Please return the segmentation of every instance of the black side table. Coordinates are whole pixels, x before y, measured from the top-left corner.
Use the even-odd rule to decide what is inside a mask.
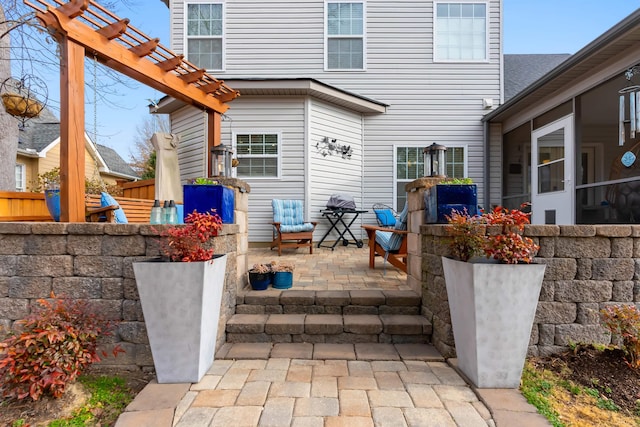
[[[353,244],[359,248],[363,248],[363,241],[356,238],[349,227],[353,224],[360,214],[369,212],[365,210],[345,209],[338,208],[340,209],[331,209],[321,210],[322,216],[328,220],[331,225],[329,229],[318,243],[317,247],[320,248],[323,242],[334,229],[339,235],[333,245],[329,246],[328,245],[322,246],[334,250],[335,247],[341,240],[344,247]],[[348,214],[353,216],[350,221],[347,223],[343,217]],[[348,237],[344,235],[348,233],[352,240],[351,242]]]

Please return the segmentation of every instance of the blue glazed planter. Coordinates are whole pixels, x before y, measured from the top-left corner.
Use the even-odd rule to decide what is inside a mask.
[[[60,215],[61,211],[60,204],[60,192],[59,188],[54,190],[45,190],[45,202],[48,210],[54,221],[59,222],[60,220]]]
[[[287,289],[292,287],[293,277],[293,272],[275,272],[273,279],[273,288],[278,289]]]
[[[196,210],[201,213],[210,212],[213,208],[221,218],[223,223],[231,225],[234,221],[234,190],[221,185],[186,184],[183,188],[184,216],[189,214]]]
[[[430,188],[427,188],[424,195],[425,203],[425,223],[447,223],[447,217],[454,210],[462,212],[466,209],[467,213],[472,216],[477,215],[477,186],[474,184],[438,184]]]
[[[272,273],[259,273],[249,272],[249,279],[251,286],[253,290],[266,290],[272,281]]]

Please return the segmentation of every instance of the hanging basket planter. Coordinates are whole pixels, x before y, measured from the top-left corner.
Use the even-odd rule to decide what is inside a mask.
[[[44,107],[41,103],[34,99],[14,93],[5,93],[1,95],[4,107],[8,114],[18,117],[31,118],[37,117]]]

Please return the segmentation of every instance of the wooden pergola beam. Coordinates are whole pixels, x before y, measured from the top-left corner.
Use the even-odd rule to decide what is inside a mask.
[[[66,35],[67,38],[81,45],[89,52],[93,53],[106,65],[144,84],[191,105],[203,109],[224,113],[229,107],[211,95],[200,90],[195,86],[184,81],[174,73],[169,73],[165,71],[155,63],[144,57],[140,57],[120,44],[109,40],[78,20],[71,19],[57,9],[50,9],[43,13],[37,12],[37,16],[46,27]]]
[[[126,18],[121,20],[120,20],[102,28],[95,31],[100,34],[110,40],[116,39],[126,32],[130,20]]]

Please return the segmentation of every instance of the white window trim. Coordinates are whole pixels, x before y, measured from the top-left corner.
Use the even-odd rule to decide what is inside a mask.
[[[392,172],[393,176],[392,197],[393,205],[395,205],[397,200],[398,195],[397,190],[399,180],[397,178],[397,148],[424,148],[424,145],[408,144],[393,144],[393,170]],[[464,152],[464,178],[468,177],[469,157],[469,144],[443,144],[448,148],[463,148]],[[402,209],[402,207],[394,206],[396,210]]]
[[[434,1],[433,8],[433,47],[432,45],[433,59],[433,63],[486,63],[490,62],[489,59],[490,26],[489,17],[490,17],[489,2],[485,0],[451,0],[449,1]],[[437,8],[439,4],[450,4],[452,3],[468,3],[477,4],[481,3],[485,4],[486,15],[485,18],[485,59],[478,60],[464,59],[459,60],[447,59],[440,59],[437,55],[437,39],[438,35],[437,26]]]
[[[222,8],[222,34],[220,37],[222,41],[221,45],[222,49],[221,53],[222,57],[221,65],[222,69],[207,69],[207,71],[225,71],[226,69],[226,5],[224,1],[216,0],[189,0],[184,3],[183,8],[183,53],[188,61],[189,60],[187,51],[188,39],[197,39],[214,38],[219,36],[194,36],[190,37],[187,35],[188,29],[188,5],[193,4],[220,4]]]
[[[16,191],[18,191],[22,192],[26,191],[26,165],[22,163],[16,163],[16,168],[20,168],[20,174],[22,178],[21,180],[23,185],[20,189],[17,186],[17,180],[16,183]]]
[[[329,72],[361,72],[367,70],[367,5],[365,0],[355,0],[351,1],[347,0],[342,1],[338,0],[325,0],[323,25],[324,31],[324,71]],[[329,39],[327,22],[328,16],[328,3],[361,3],[363,7],[363,32],[362,36],[363,48],[363,64],[362,68],[354,69],[345,69],[329,68],[328,63],[328,41]],[[354,36],[347,36],[352,38]]]
[[[463,159],[464,163],[463,170],[463,177],[466,178],[468,177],[468,173],[469,161],[468,162],[469,154],[469,144],[446,144],[447,149],[452,148],[462,148],[464,151]]]
[[[273,177],[243,177],[240,179],[247,180],[278,180],[282,179],[282,167],[283,145],[282,130],[257,129],[252,129],[250,130],[234,130],[232,133],[232,147],[239,162],[242,162],[242,158],[237,153],[237,135],[242,134],[240,135],[254,134],[258,135],[273,134],[277,135],[278,141],[278,155],[260,155],[260,157],[270,157],[277,158],[277,176]],[[237,168],[234,168],[233,173],[233,177],[237,177]]]

